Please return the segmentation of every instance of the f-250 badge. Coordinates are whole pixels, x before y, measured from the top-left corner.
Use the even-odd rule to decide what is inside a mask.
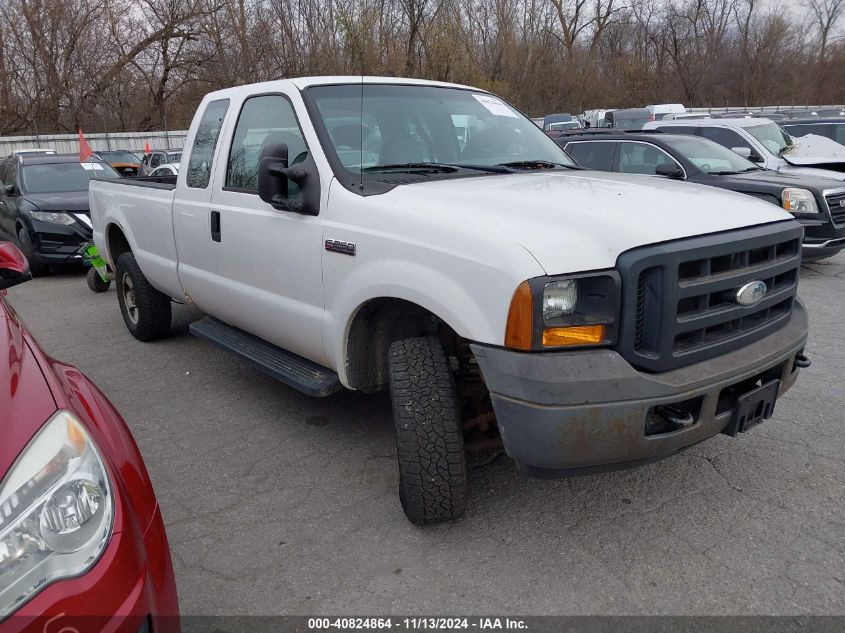
[[[329,239],[325,239],[325,250],[338,253],[352,256],[356,255],[356,243],[335,240]]]

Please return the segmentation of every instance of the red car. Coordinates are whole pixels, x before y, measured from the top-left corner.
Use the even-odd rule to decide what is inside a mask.
[[[49,358],[37,344],[5,299],[6,289],[30,278],[26,259],[10,242],[0,242],[0,471],[0,628],[4,633],[112,631],[122,633],[163,633],[180,631],[174,573],[160,509],[140,453],[123,419],[100,391],[77,369]]]

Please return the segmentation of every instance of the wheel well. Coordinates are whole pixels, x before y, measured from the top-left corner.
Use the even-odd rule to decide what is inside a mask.
[[[457,343],[457,334],[444,321],[428,310],[411,302],[395,298],[384,297],[370,300],[359,308],[350,327],[347,342],[346,357],[347,379],[350,386],[368,394],[383,389],[388,385],[387,354],[390,344],[396,340],[434,334],[438,335],[449,354],[453,353]]]
[[[131,252],[131,248],[122,230],[117,226],[113,224],[107,228],[106,237],[109,254],[113,266],[115,266],[120,255],[126,252]]]

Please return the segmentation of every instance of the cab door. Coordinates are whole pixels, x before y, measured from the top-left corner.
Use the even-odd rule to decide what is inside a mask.
[[[322,223],[319,217],[277,210],[259,198],[257,178],[260,152],[265,143],[287,143],[290,163],[302,161],[309,151],[289,96],[282,93],[246,96],[240,103],[234,103],[214,168],[213,192],[207,213],[196,221],[194,236],[201,241],[204,252],[201,277],[197,272],[195,289],[187,288],[192,298],[205,312],[283,348],[320,363],[325,363],[321,331],[323,304],[321,260],[322,252]]]

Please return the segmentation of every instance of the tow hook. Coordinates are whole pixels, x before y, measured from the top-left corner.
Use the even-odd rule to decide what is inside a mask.
[[[794,363],[794,367],[798,368],[803,369],[810,367],[812,363],[808,357],[800,353],[795,356]]]
[[[664,419],[673,430],[677,430],[691,426],[694,422],[694,417],[690,412],[672,405],[663,405],[655,407],[655,415]]]

